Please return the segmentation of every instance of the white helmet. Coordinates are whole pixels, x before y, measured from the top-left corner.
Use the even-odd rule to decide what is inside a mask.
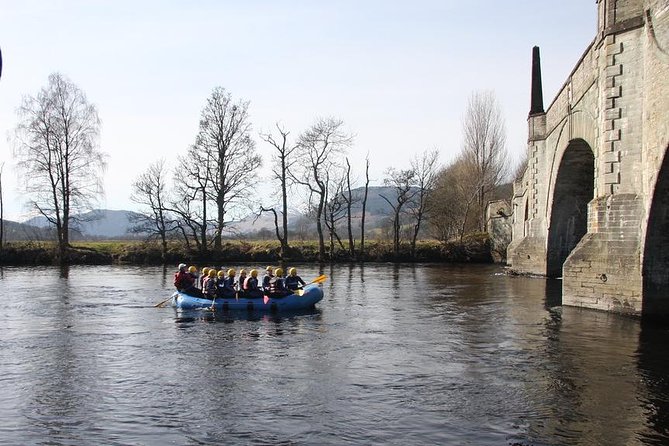
[[[178,269],[180,270],[183,269],[187,267],[187,265],[183,263],[181,263],[178,265]]]

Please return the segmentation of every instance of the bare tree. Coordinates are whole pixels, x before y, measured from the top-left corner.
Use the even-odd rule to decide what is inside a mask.
[[[334,254],[335,239],[342,250],[346,250],[337,230],[338,223],[347,216],[346,210],[345,181],[345,177],[335,170],[326,172],[326,192],[324,214],[324,221],[329,234],[330,250],[331,259]]]
[[[527,152],[523,152],[523,156],[518,160],[516,165],[514,169],[513,178],[514,181],[521,181],[524,175],[528,165],[528,159]]]
[[[72,215],[90,209],[94,203],[103,193],[101,172],[106,168],[105,155],[98,148],[100,122],[96,108],[88,102],[84,93],[69,80],[59,73],[49,75],[48,85],[40,90],[37,95],[25,97],[18,111],[19,123],[16,129],[16,141],[14,151],[27,193],[31,196],[30,204],[33,209],[46,218],[49,223],[55,227],[61,261],[66,260],[66,252],[69,247],[69,234]]]
[[[150,165],[133,183],[131,200],[143,206],[137,219],[133,231],[147,233],[151,236],[155,236],[159,238],[161,243],[161,256],[165,261],[167,252],[167,241],[168,233],[176,228],[175,223],[169,216],[168,208],[169,198],[165,179],[166,175],[165,163],[162,159]]]
[[[366,210],[367,203],[369,184],[370,181],[369,176],[369,164],[370,166],[369,157],[369,153],[366,158],[365,178],[366,178],[364,189],[364,193],[362,201],[361,229],[360,255],[360,258],[364,260],[365,248],[365,232]]]
[[[470,214],[478,212],[472,212],[479,190],[477,183],[470,181],[476,170],[469,159],[460,153],[460,156],[437,174],[433,191],[428,197],[428,222],[435,237],[444,242],[457,235],[462,239],[466,231],[477,229],[479,225],[471,223],[476,219]]]
[[[415,174],[415,183],[417,190],[413,205],[410,210],[414,218],[413,230],[411,242],[411,255],[415,258],[417,239],[430,202],[428,199],[434,188],[437,178],[438,158],[439,154],[437,150],[433,149],[424,152],[411,161],[411,167]]]
[[[213,183],[211,163],[213,162],[212,157],[206,152],[200,149],[197,145],[192,145],[186,155],[178,157],[178,162],[174,175],[174,191],[173,200],[170,204],[172,210],[177,216],[176,226],[183,236],[188,249],[190,245],[190,239],[195,242],[197,250],[203,258],[208,251],[208,236],[209,230],[214,224],[209,215],[211,196],[209,192]]]
[[[250,136],[251,128],[248,112],[249,102],[241,100],[233,103],[231,94],[221,87],[216,87],[208,99],[201,113],[200,125],[195,145],[213,159],[207,165],[211,171],[207,174],[212,181],[211,194],[216,207],[216,216],[213,241],[215,248],[221,248],[221,235],[226,223],[226,216],[235,206],[244,204],[257,181],[253,173],[260,165],[262,159],[256,154],[255,143]]]
[[[345,159],[346,165],[346,174],[345,178],[346,184],[346,190],[343,194],[343,199],[346,205],[347,228],[348,236],[348,251],[350,259],[355,259],[355,246],[352,228],[352,206],[354,202],[354,198],[352,194],[351,185],[351,166],[348,157]]]
[[[339,158],[352,143],[353,137],[343,130],[343,121],[333,118],[320,118],[308,129],[302,133],[298,139],[298,156],[303,162],[297,170],[289,174],[295,182],[304,186],[309,190],[310,201],[314,200],[314,217],[319,240],[319,261],[325,261],[325,245],[322,224],[324,213],[327,191],[326,173],[340,162]]]
[[[393,235],[393,254],[398,258],[401,238],[401,219],[404,206],[412,200],[417,191],[412,187],[415,179],[415,172],[413,169],[399,170],[391,168],[386,171],[387,176],[384,180],[384,184],[393,187],[395,193],[394,197],[388,197],[380,195],[392,208],[393,214],[391,219]]]
[[[476,91],[470,97],[463,124],[463,132],[464,140],[463,153],[475,168],[471,180],[477,186],[477,218],[479,230],[485,231],[485,208],[492,192],[507,177],[509,168],[508,155],[505,145],[506,138],[504,120],[493,91]]]
[[[293,145],[288,143],[288,139],[289,133],[277,123],[276,126],[278,134],[276,138],[270,133],[261,135],[261,138],[272,146],[275,150],[272,162],[272,172],[274,180],[279,183],[281,196],[281,209],[282,219],[281,230],[279,230],[277,211],[273,208],[269,208],[261,207],[261,212],[273,212],[274,216],[276,236],[281,246],[281,250],[280,254],[283,259],[289,249],[288,232],[288,192],[290,176],[289,173],[297,161],[295,153],[298,148],[297,144]]]

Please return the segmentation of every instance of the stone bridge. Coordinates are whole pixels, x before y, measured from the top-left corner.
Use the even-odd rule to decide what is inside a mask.
[[[515,272],[562,277],[563,304],[645,316],[669,316],[669,122],[669,0],[597,0],[598,22],[597,34],[548,108],[544,112],[538,48],[534,48],[531,109],[528,120],[528,165],[523,177],[514,183],[512,241],[508,248],[507,260]]]

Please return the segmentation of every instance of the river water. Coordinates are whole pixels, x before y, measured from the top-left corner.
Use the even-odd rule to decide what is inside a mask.
[[[0,322],[0,445],[83,445],[334,444],[575,445],[669,444],[669,329],[620,316],[560,306],[559,282],[503,275],[497,266],[379,265],[298,268],[305,280],[327,273],[324,298],[314,311],[285,315],[186,313],[152,306],[171,294],[172,271],[151,267],[2,268],[0,274],[4,303]]]

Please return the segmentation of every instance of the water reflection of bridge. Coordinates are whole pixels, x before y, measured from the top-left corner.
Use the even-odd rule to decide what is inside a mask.
[[[598,0],[599,16],[597,34],[548,109],[544,111],[537,48],[534,55],[531,111],[529,117],[528,167],[522,179],[514,184],[513,240],[508,251],[509,262],[516,271],[563,278],[563,304],[641,315],[669,315],[669,194],[669,161],[666,155],[669,142],[669,0]]]

